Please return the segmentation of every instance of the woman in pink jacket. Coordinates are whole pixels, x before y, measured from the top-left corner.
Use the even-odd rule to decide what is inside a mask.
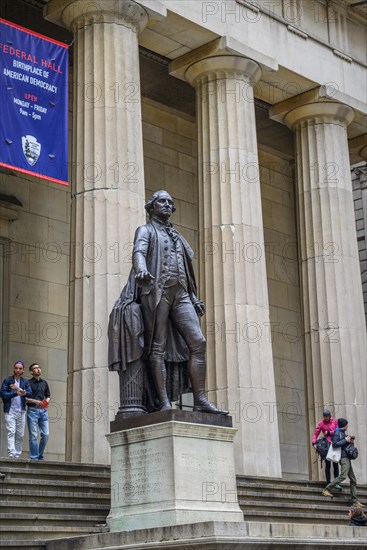
[[[316,450],[316,442],[321,432],[325,435],[330,445],[331,443],[331,437],[338,426],[338,422],[337,419],[331,417],[331,412],[327,408],[323,412],[323,419],[318,423],[313,435],[312,444]],[[328,459],[325,462],[325,469],[326,481],[328,485],[331,480],[331,463]],[[333,462],[334,479],[339,476],[339,464]],[[334,488],[339,489],[343,489],[339,484]]]

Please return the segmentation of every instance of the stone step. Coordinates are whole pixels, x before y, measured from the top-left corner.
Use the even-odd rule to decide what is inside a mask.
[[[255,478],[247,476],[237,476],[237,487],[255,487],[260,490],[267,489],[280,490],[288,492],[296,491],[297,492],[308,492],[317,490],[321,491],[325,486],[326,482],[303,480],[280,480],[269,478]],[[358,485],[358,492],[367,495],[367,485]],[[342,485],[345,489],[349,489],[349,483],[345,481]]]
[[[35,482],[41,479],[46,481],[49,480],[56,480],[60,478],[65,481],[74,482],[78,480],[90,483],[104,483],[108,484],[110,480],[110,474],[87,473],[83,474],[79,472],[70,472],[64,471],[56,472],[52,470],[45,470],[44,472],[37,470],[28,470],[22,474],[19,470],[12,470],[4,468],[2,472],[4,474],[1,478],[2,481],[7,481],[27,478]]]
[[[62,470],[69,472],[79,472],[83,474],[90,474],[94,473],[99,474],[104,473],[109,476],[110,472],[110,465],[100,464],[76,463],[70,462],[48,461],[33,461],[26,459],[20,459],[6,458],[2,457],[0,460],[0,472],[3,472],[3,469],[9,467],[13,469],[17,469],[24,473],[28,469],[34,469],[42,471],[45,467],[49,470],[54,470],[56,474]]]
[[[290,524],[314,524],[341,525],[345,526],[349,525],[348,510],[351,505],[351,498],[348,484],[343,484],[343,490],[335,492],[333,498],[327,498],[322,495],[322,490],[325,486],[324,482],[285,480],[278,480],[263,478],[254,478],[243,476],[238,476],[237,483],[238,502],[246,521],[258,521],[262,518],[267,522],[279,523],[286,522]],[[361,502],[367,503],[367,486],[360,486],[357,491]]]
[[[1,459],[0,466],[0,548],[26,548],[30,550],[42,550],[46,547],[40,542],[41,539],[60,538],[105,532],[106,519],[110,509],[110,467],[106,466],[40,461]]]
[[[38,526],[43,529],[50,525],[50,526],[57,527],[64,525],[70,527],[78,527],[80,523],[84,527],[86,527],[90,524],[94,527],[97,526],[105,525],[106,519],[105,514],[91,515],[67,514],[39,513],[37,508],[36,513],[0,513],[0,533],[16,533],[19,525],[23,526]],[[34,512],[34,507],[32,509]]]
[[[0,465],[1,479],[5,480],[22,479],[26,477],[31,480],[37,480],[40,478],[47,480],[48,479],[56,479],[60,477],[64,480],[68,480],[72,481],[77,479],[89,482],[99,483],[104,482],[108,483],[110,479],[110,472],[109,468],[104,468],[99,471],[91,470],[71,469],[67,466],[57,469],[48,467],[49,463],[43,463],[44,467],[40,466],[41,463],[37,463],[34,461],[24,469],[10,465]],[[39,467],[32,467],[35,463]]]
[[[97,487],[81,486],[74,487],[70,486],[59,485],[55,483],[53,486],[52,484],[46,485],[31,485],[25,486],[21,484],[17,486],[9,485],[6,487],[0,487],[0,498],[10,497],[13,495],[21,496],[22,498],[33,497],[39,501],[46,497],[51,493],[55,497],[59,497],[62,499],[68,498],[72,499],[77,498],[81,495],[85,498],[93,499],[95,495],[98,498],[105,498],[110,500],[110,492],[106,490]]]
[[[68,537],[77,537],[86,535],[103,533],[107,531],[106,525],[90,526],[85,526],[51,525],[47,526],[47,530],[42,530],[39,526],[33,525],[20,525],[11,530],[0,530],[1,535],[0,540],[0,548],[8,548],[11,541],[16,543],[11,545],[16,548],[18,543],[32,544],[34,545],[36,540],[39,547],[39,541],[43,540],[58,539]]]
[[[343,514],[337,515],[331,514],[330,511],[323,511],[323,513],[309,513],[302,511],[289,512],[285,510],[279,511],[272,509],[269,510],[265,509],[255,510],[248,511],[244,510],[244,519],[247,521],[258,521],[262,518],[266,521],[277,523],[282,523],[286,522],[291,524],[296,523],[302,524],[306,523],[314,525],[323,522],[332,525],[341,525],[345,526],[349,525],[349,522],[347,514],[347,509]]]
[[[0,540],[0,548],[26,549],[29,550],[45,550],[45,545],[41,543],[43,542],[38,543],[38,541],[20,540],[16,540],[2,539],[4,540]]]
[[[109,494],[111,490],[110,482],[106,483],[100,483],[84,481],[77,479],[72,481],[68,480],[63,480],[60,475],[58,478],[50,479],[18,477],[16,478],[3,478],[0,482],[0,491],[11,488],[27,487],[27,489],[35,487],[38,492],[59,488],[64,492],[71,491],[80,490],[83,492],[96,492]]]
[[[31,550],[46,550],[42,540],[84,536],[93,533],[102,533],[106,531],[105,523],[110,507],[111,491],[109,466],[23,460],[1,459],[0,464],[0,505],[1,537],[0,548],[27,548]],[[278,538],[275,543],[270,532],[269,540],[260,545],[262,534],[254,532],[246,543],[246,548],[298,548],[324,548],[329,547],[360,548],[362,543],[357,539],[354,545],[339,545],[337,537],[332,529],[349,529],[347,512],[350,505],[349,484],[344,487],[342,493],[336,492],[334,499],[327,499],[320,494],[326,483],[301,480],[276,480],[268,478],[253,478],[249,476],[237,476],[238,501],[248,525],[271,525]],[[326,546],[321,542],[323,537],[318,535],[312,542],[307,537],[316,527],[322,530],[325,525],[330,531],[324,535],[330,538]],[[298,529],[294,543],[281,540],[285,525]],[[358,493],[362,502],[367,502],[367,487],[358,487]],[[307,540],[303,540],[303,528]]]
[[[338,491],[332,492],[333,497],[326,497],[320,492],[308,494],[275,494],[265,491],[261,493],[248,490],[243,491],[239,489],[238,494],[238,499],[244,500],[248,498],[252,499],[256,499],[259,501],[270,500],[274,502],[286,502],[292,505],[300,502],[307,503],[307,502],[311,504],[316,502],[320,503],[327,503],[331,506],[342,504],[348,506],[352,505],[351,495],[349,491]],[[358,497],[361,503],[366,504],[367,498],[358,492]]]
[[[331,508],[328,500],[317,501],[311,504],[308,502],[303,502],[301,499],[297,502],[292,503],[279,501],[267,500],[265,499],[261,501],[257,500],[243,499],[239,498],[238,502],[241,508],[245,511],[249,508],[274,509],[274,510],[290,508],[292,511],[303,510],[312,512],[314,510],[324,510],[330,512]],[[350,503],[341,502],[335,504],[332,508],[333,513],[345,514],[345,512],[349,510]]]
[[[257,480],[237,477],[237,490],[239,495],[245,495],[249,491],[256,494],[260,497],[265,493],[272,498],[282,498],[291,501],[300,497],[304,498],[308,498],[312,500],[316,497],[320,497],[325,500],[321,493],[325,487],[325,483],[317,482],[300,482],[265,479]],[[342,483],[342,492],[335,490],[333,491],[334,499],[330,499],[330,501],[341,498],[350,501],[350,491],[348,483]],[[361,501],[367,503],[367,486],[360,484],[357,488],[358,495]]]
[[[16,501],[20,499],[26,502],[34,503],[57,502],[63,502],[72,500],[74,503],[93,502],[99,507],[99,503],[110,503],[110,494],[106,492],[100,493],[80,490],[74,492],[71,488],[70,490],[58,491],[42,488],[28,488],[20,486],[16,488],[12,487],[5,489],[0,489],[0,498],[8,502]]]
[[[316,502],[318,506],[326,505],[330,510],[330,507],[334,508],[340,506],[351,506],[351,499],[349,491],[336,492],[332,498],[324,497],[321,493],[317,494],[294,494],[288,495],[284,493],[263,492],[253,491],[250,489],[238,489],[238,501],[243,503],[245,505],[248,500],[255,501],[258,505],[264,502],[271,502],[277,505],[284,503],[294,506],[308,506],[312,507]]]
[[[55,514],[62,515],[75,511],[79,515],[93,515],[97,516],[103,514],[105,518],[108,514],[110,509],[109,499],[107,504],[101,503],[94,503],[90,504],[85,502],[80,503],[70,502],[60,502],[54,500],[50,502],[36,502],[32,501],[32,508],[30,508],[30,503],[27,499],[19,501],[12,501],[0,500],[0,514],[3,513],[12,514],[11,518],[16,514],[27,514],[35,510],[40,514],[48,513],[50,511]]]

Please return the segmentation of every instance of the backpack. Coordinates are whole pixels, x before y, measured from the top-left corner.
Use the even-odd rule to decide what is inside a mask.
[[[329,446],[330,445],[326,437],[317,440],[316,443],[316,451],[319,455],[321,459],[321,460],[325,460],[328,452]]]
[[[345,449],[346,455],[350,460],[355,460],[358,456],[358,450],[354,445],[353,443],[349,443]]]

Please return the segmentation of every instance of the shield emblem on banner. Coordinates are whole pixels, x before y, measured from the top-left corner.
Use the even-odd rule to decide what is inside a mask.
[[[22,137],[22,149],[28,163],[32,166],[36,163],[40,155],[41,151],[41,145],[34,136],[27,135]]]

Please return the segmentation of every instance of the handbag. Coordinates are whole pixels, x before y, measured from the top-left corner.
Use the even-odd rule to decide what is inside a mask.
[[[355,460],[358,456],[359,453],[357,448],[355,447],[353,443],[349,443],[345,449],[347,457],[348,458],[351,460]]]
[[[316,442],[316,451],[322,460],[326,460],[327,455],[330,445],[330,444],[327,439],[327,437],[319,438]]]
[[[341,447],[336,447],[338,448],[333,447],[333,445],[330,445],[329,448],[328,452],[326,456],[326,460],[337,463],[340,462],[341,458]]]

